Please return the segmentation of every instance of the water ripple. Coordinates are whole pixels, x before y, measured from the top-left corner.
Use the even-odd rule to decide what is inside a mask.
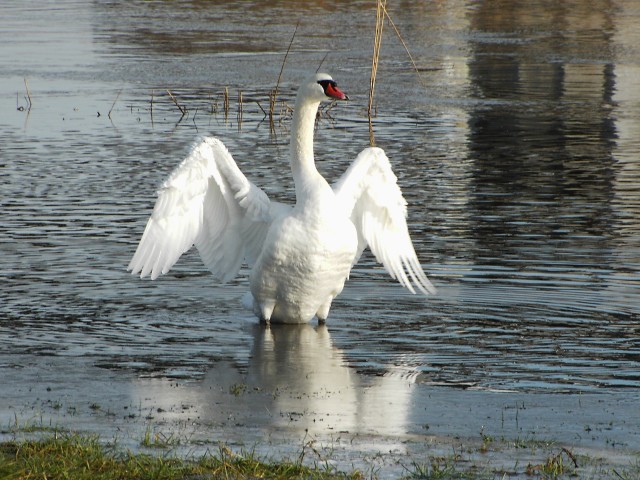
[[[440,291],[429,300],[404,293],[366,254],[335,304],[329,324],[332,344],[347,365],[368,375],[398,377],[420,383],[481,390],[607,391],[640,388],[640,242],[639,145],[637,114],[638,67],[633,44],[620,35],[607,36],[598,28],[561,43],[547,24],[515,30],[491,22],[490,4],[447,20],[458,29],[424,28],[431,17],[397,13],[411,33],[427,94],[403,61],[390,61],[380,77],[380,97],[375,124],[377,143],[386,149],[409,205],[409,223],[419,257]],[[24,76],[29,76],[35,105],[31,112],[17,111],[14,93],[2,100],[3,145],[0,162],[1,342],[5,355],[92,356],[101,368],[131,370],[145,376],[200,377],[217,361],[226,360],[242,370],[253,356],[253,318],[239,306],[247,275],[224,286],[216,285],[194,253],[186,254],[170,275],[152,283],[131,277],[124,271],[153,205],[155,190],[199,133],[222,136],[246,175],[276,199],[291,201],[292,183],[286,175],[289,116],[284,112],[273,135],[261,109],[278,71],[269,52],[282,52],[294,25],[287,25],[286,4],[272,10],[252,5],[274,22],[272,35],[286,39],[275,45],[261,32],[244,43],[237,29],[244,11],[230,1],[219,7],[228,14],[224,33],[188,1],[171,21],[132,2],[126,5],[67,2],[52,13],[65,27],[50,33],[64,37],[60,47],[41,49],[48,37],[36,35],[23,45],[5,35],[0,58],[22,52],[0,76],[4,92],[22,91]],[[300,38],[280,90],[283,113],[292,103],[298,77],[324,55],[314,42],[349,42],[328,57],[353,101],[335,107],[319,120],[316,135],[319,170],[334,180],[367,142],[366,98],[369,38],[347,34],[367,22],[338,5],[336,12],[314,6],[306,35]],[[7,7],[6,18],[29,23],[30,31],[49,24],[48,10],[34,9],[27,15],[17,6]],[[184,119],[165,91],[169,89],[190,112]],[[224,115],[221,94],[228,86],[233,107]],[[624,18],[616,17],[621,30],[637,36]],[[71,23],[67,14],[78,7],[77,19],[95,19]],[[238,92],[244,95],[243,116],[239,118]],[[581,13],[573,11],[567,21],[579,22]],[[220,47],[219,55],[208,55],[213,45]],[[327,23],[337,34],[327,39]],[[185,38],[179,25],[190,25]]]

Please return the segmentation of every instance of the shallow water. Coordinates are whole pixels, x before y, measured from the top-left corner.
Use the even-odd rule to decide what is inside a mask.
[[[319,169],[334,180],[369,140],[365,115],[374,15],[368,2],[182,2],[67,2],[5,5],[0,23],[0,131],[1,269],[0,375],[26,389],[58,384],[83,386],[73,378],[103,374],[122,398],[113,402],[154,404],[177,379],[184,398],[198,397],[200,419],[220,420],[208,406],[222,402],[199,394],[215,384],[228,394],[227,378],[250,389],[242,398],[251,406],[254,393],[288,388],[314,400],[272,405],[271,415],[261,416],[250,406],[234,412],[244,425],[259,439],[266,429],[282,427],[275,412],[295,412],[284,424],[306,425],[312,411],[328,419],[319,431],[402,435],[425,423],[423,398],[440,398],[473,412],[479,395],[489,395],[497,410],[523,395],[548,407],[558,395],[593,394],[609,399],[619,419],[634,411],[640,385],[640,116],[639,7],[633,2],[484,2],[415,2],[393,6],[390,13],[410,48],[420,72],[419,79],[391,27],[387,26],[377,87],[376,141],[387,151],[409,205],[410,228],[419,258],[440,292],[433,298],[416,297],[404,291],[365,255],[332,310],[327,330],[314,328],[259,330],[239,301],[246,288],[246,273],[226,286],[216,284],[192,251],[168,275],[154,282],[135,279],[125,271],[153,205],[155,189],[187,151],[197,134],[212,134],[223,139],[248,177],[275,198],[291,200],[292,187],[287,168],[287,114],[279,111],[274,132],[262,115],[296,24],[300,22],[280,87],[280,99],[291,106],[297,83],[322,62],[352,99],[326,112],[315,135]],[[30,394],[14,396],[3,386],[2,418],[12,418]],[[637,423],[620,421],[619,434],[630,449],[638,449]],[[382,421],[375,402],[385,402],[399,414]],[[475,413],[459,419],[458,436],[478,433],[467,424]],[[168,89],[189,112],[184,117],[168,96]],[[225,116],[222,93],[228,87],[231,108]],[[544,435],[558,436],[551,418]],[[158,395],[144,397],[152,382]]]

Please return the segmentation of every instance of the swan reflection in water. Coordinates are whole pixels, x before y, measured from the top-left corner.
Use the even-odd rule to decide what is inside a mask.
[[[333,346],[329,332],[324,324],[316,327],[305,325],[273,325],[269,328],[253,325],[254,344],[247,366],[231,361],[216,362],[200,382],[190,382],[183,385],[158,380],[140,379],[141,396],[153,401],[153,409],[162,411],[159,421],[195,419],[194,425],[200,425],[201,435],[219,435],[223,441],[251,442],[252,438],[263,439],[272,433],[289,432],[297,439],[304,434],[313,434],[319,437],[339,434],[402,435],[406,433],[413,389],[409,380],[399,375],[365,376],[347,366],[342,351]],[[180,408],[188,404],[188,409]]]

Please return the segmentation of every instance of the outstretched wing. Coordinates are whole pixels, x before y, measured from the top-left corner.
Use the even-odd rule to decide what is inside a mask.
[[[435,293],[435,288],[425,275],[417,258],[408,230],[406,221],[407,211],[405,201],[385,152],[379,148],[366,148],[358,156],[351,166],[333,186],[340,204],[345,206],[358,232],[358,251],[357,260],[368,245],[378,261],[383,264],[390,275],[415,294],[414,286],[424,293]]]
[[[152,279],[168,272],[183,253],[195,244],[203,261],[216,277],[223,281],[227,281],[236,276],[244,258],[251,264],[260,252],[266,232],[273,218],[284,206],[271,202],[263,191],[247,180],[222,142],[213,137],[201,137],[194,144],[189,154],[171,174],[158,191],[158,198],[141,240],[127,270],[144,277],[150,274]]]

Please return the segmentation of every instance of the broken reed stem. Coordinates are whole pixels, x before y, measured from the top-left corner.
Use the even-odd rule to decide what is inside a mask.
[[[276,96],[276,90],[274,89],[269,92],[269,111],[268,113],[270,129],[271,133],[275,133],[275,123],[274,123]]]
[[[121,93],[122,89],[120,89],[117,94],[115,99],[108,113],[108,118],[111,119],[111,114],[119,97]]]
[[[228,87],[225,87],[223,94],[223,107],[225,118],[225,122],[228,117],[229,111],[229,96]]]
[[[28,104],[27,111],[30,111],[32,106],[32,97],[31,97],[27,79],[25,76],[24,80],[25,88],[26,88],[27,98]]]
[[[240,130],[242,125],[243,113],[243,95],[241,91],[239,89],[238,94],[238,105],[237,118],[238,130]]]
[[[193,123],[197,133],[198,130],[196,121],[196,117],[198,112],[198,107],[196,107],[194,113],[193,112],[192,123]]]
[[[256,103],[262,112],[264,116],[263,119],[268,117],[268,113],[262,106],[259,101],[256,100]]]
[[[168,89],[167,92],[173,102],[180,111],[183,117],[185,116],[187,112],[186,108],[180,105],[175,97]]]
[[[372,119],[373,113],[373,102],[375,89],[375,85],[382,38],[382,34],[384,23],[386,7],[386,0],[377,0],[376,19],[376,24],[374,42],[374,49],[372,59],[372,64],[369,95],[368,110],[369,132],[370,146],[375,146],[375,139],[373,129],[373,123]]]
[[[152,128],[154,126],[153,111],[154,92],[153,88],[151,92],[150,103],[150,116]]]
[[[275,95],[277,95],[281,79],[286,62],[287,59],[294,40],[299,26],[299,22],[298,21],[295,28],[291,38],[282,63],[280,72],[279,73],[275,89]]]
[[[423,80],[420,74],[419,70],[415,61],[410,51],[399,30],[393,21],[388,12],[385,5],[382,6],[384,13],[390,24],[393,28],[395,32],[410,60],[420,83],[426,89],[426,85]]]
[[[269,108],[269,112],[270,126],[272,132],[276,131],[275,130],[274,116],[275,112],[275,104],[277,100],[277,96],[281,79],[287,59],[289,54],[297,32],[299,25],[299,21],[295,28],[286,51],[277,80],[275,88],[270,96]]]
[[[215,114],[217,111],[217,104],[218,103],[214,102],[211,91],[208,92],[209,109],[209,113],[211,114]]]
[[[331,51],[327,51],[324,56],[317,68],[316,72],[317,74],[320,70],[320,69],[324,63],[330,52]]]

